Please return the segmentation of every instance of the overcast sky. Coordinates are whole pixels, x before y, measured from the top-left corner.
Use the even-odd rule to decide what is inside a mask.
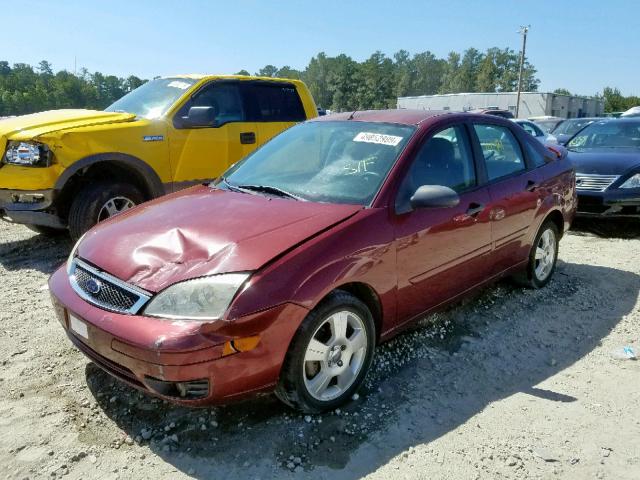
[[[69,0],[65,1],[23,0],[19,2],[0,0],[2,19],[0,60],[36,64],[43,59],[50,61],[55,69],[73,70],[75,57],[78,68],[123,76],[131,74],[146,78],[177,73],[233,73],[244,68],[252,73],[267,64],[303,69],[312,56],[322,51],[330,55],[344,53],[361,62],[377,49],[389,55],[403,48],[413,53],[430,50],[439,56],[473,47],[482,50],[492,46],[507,47],[519,51],[521,39],[517,32],[519,25],[531,24],[526,56],[537,67],[541,90],[548,91],[562,87],[581,94],[594,94],[607,86],[618,87],[625,94],[640,95],[640,0],[527,1],[513,0],[366,1],[332,0],[309,1],[245,0],[241,2],[192,0],[171,1],[157,0]]]

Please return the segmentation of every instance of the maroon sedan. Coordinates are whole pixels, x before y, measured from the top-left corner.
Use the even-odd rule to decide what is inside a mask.
[[[510,274],[534,289],[546,285],[554,272],[559,240],[570,224],[576,204],[574,171],[566,159],[554,155],[512,122],[494,116],[397,110],[360,112],[322,117],[289,129],[234,166],[217,181],[149,202],[94,227],[75,245],[66,266],[52,274],[50,288],[58,316],[73,344],[107,372],[135,387],[179,404],[198,405],[226,402],[259,392],[274,391],[285,403],[311,413],[333,408],[350,398],[368,372],[376,343],[387,340],[413,321],[480,286]]]

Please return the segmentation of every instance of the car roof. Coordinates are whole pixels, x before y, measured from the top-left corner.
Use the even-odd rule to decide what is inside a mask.
[[[367,122],[392,123],[410,125],[418,125],[427,120],[439,116],[454,114],[448,111],[432,110],[394,109],[387,110],[359,110],[332,114],[313,119],[313,121],[343,121],[345,120]]]
[[[178,74],[176,75],[169,75],[161,78],[179,78],[199,80],[224,79],[233,80],[260,80],[280,82],[296,83],[300,80],[293,79],[270,77],[256,76],[221,74]]]

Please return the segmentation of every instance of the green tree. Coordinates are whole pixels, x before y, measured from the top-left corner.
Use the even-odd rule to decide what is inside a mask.
[[[256,76],[271,77],[275,77],[277,72],[278,72],[278,68],[273,65],[266,65],[266,66],[259,70],[256,74]]]

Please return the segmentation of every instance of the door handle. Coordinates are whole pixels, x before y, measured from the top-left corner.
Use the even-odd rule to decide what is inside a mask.
[[[530,192],[532,192],[536,190],[539,186],[540,185],[536,182],[532,180],[528,180],[526,186],[526,190]]]
[[[240,135],[240,143],[243,144],[255,144],[256,142],[256,136],[255,132],[241,132]]]
[[[476,202],[470,204],[468,209],[465,214],[471,217],[476,216],[482,212],[485,208],[485,205],[477,203],[474,203]]]

